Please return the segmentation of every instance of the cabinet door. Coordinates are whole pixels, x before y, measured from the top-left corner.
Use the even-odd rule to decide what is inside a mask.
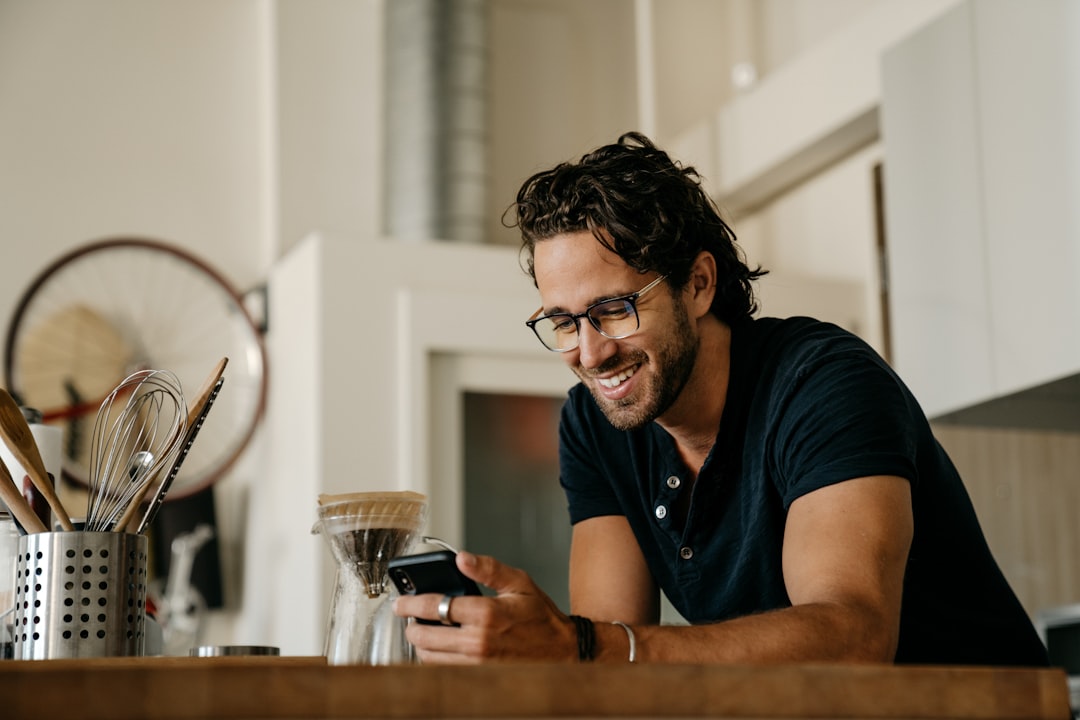
[[[1042,0],[1032,3],[981,0],[972,4],[978,121],[974,134],[980,141],[984,194],[984,229],[987,248],[996,395],[1008,394],[1080,372],[1080,4],[1072,0]]]
[[[983,197],[980,179],[980,149],[976,133],[977,103],[974,80],[975,72],[969,6],[964,3],[887,52],[883,59],[882,129],[885,152],[885,196],[893,357],[895,366],[931,417],[983,400],[994,391],[988,281],[983,226]]]

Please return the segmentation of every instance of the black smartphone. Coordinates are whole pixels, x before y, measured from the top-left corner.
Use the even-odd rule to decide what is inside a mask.
[[[482,595],[481,590],[475,582],[462,574],[455,564],[455,552],[446,549],[423,553],[397,557],[390,560],[388,564],[390,579],[401,595],[412,595],[430,593],[453,596]],[[428,624],[440,624],[436,621],[415,618],[417,622]]]

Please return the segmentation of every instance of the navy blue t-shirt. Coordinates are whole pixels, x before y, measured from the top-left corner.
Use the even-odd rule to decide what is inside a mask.
[[[655,423],[628,433],[612,427],[583,385],[572,387],[562,413],[560,428],[560,471],[573,523],[603,515],[626,515],[653,576],[676,609],[691,623],[707,623],[790,605],[782,574],[781,555],[787,509],[796,498],[827,485],[864,476],[895,475],[911,481],[915,532],[905,576],[897,662],[1014,665],[1047,665],[1046,652],[1028,617],[994,561],[961,480],[911,393],[870,346],[837,326],[806,318],[763,318],[739,323],[732,328],[730,378],[726,402],[716,442],[693,484],[668,432]],[[692,493],[685,523],[674,509],[691,485]]]

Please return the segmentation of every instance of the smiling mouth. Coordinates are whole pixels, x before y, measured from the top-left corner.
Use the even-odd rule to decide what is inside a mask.
[[[617,374],[607,378],[596,378],[597,382],[605,388],[612,389],[617,387],[634,375],[639,366],[635,365]]]

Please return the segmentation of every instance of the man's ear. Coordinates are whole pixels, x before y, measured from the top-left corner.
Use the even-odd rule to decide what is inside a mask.
[[[693,317],[698,318],[708,313],[716,292],[717,282],[717,271],[715,257],[709,252],[701,250],[695,259],[691,267],[689,281],[686,288],[688,294],[689,308]]]

